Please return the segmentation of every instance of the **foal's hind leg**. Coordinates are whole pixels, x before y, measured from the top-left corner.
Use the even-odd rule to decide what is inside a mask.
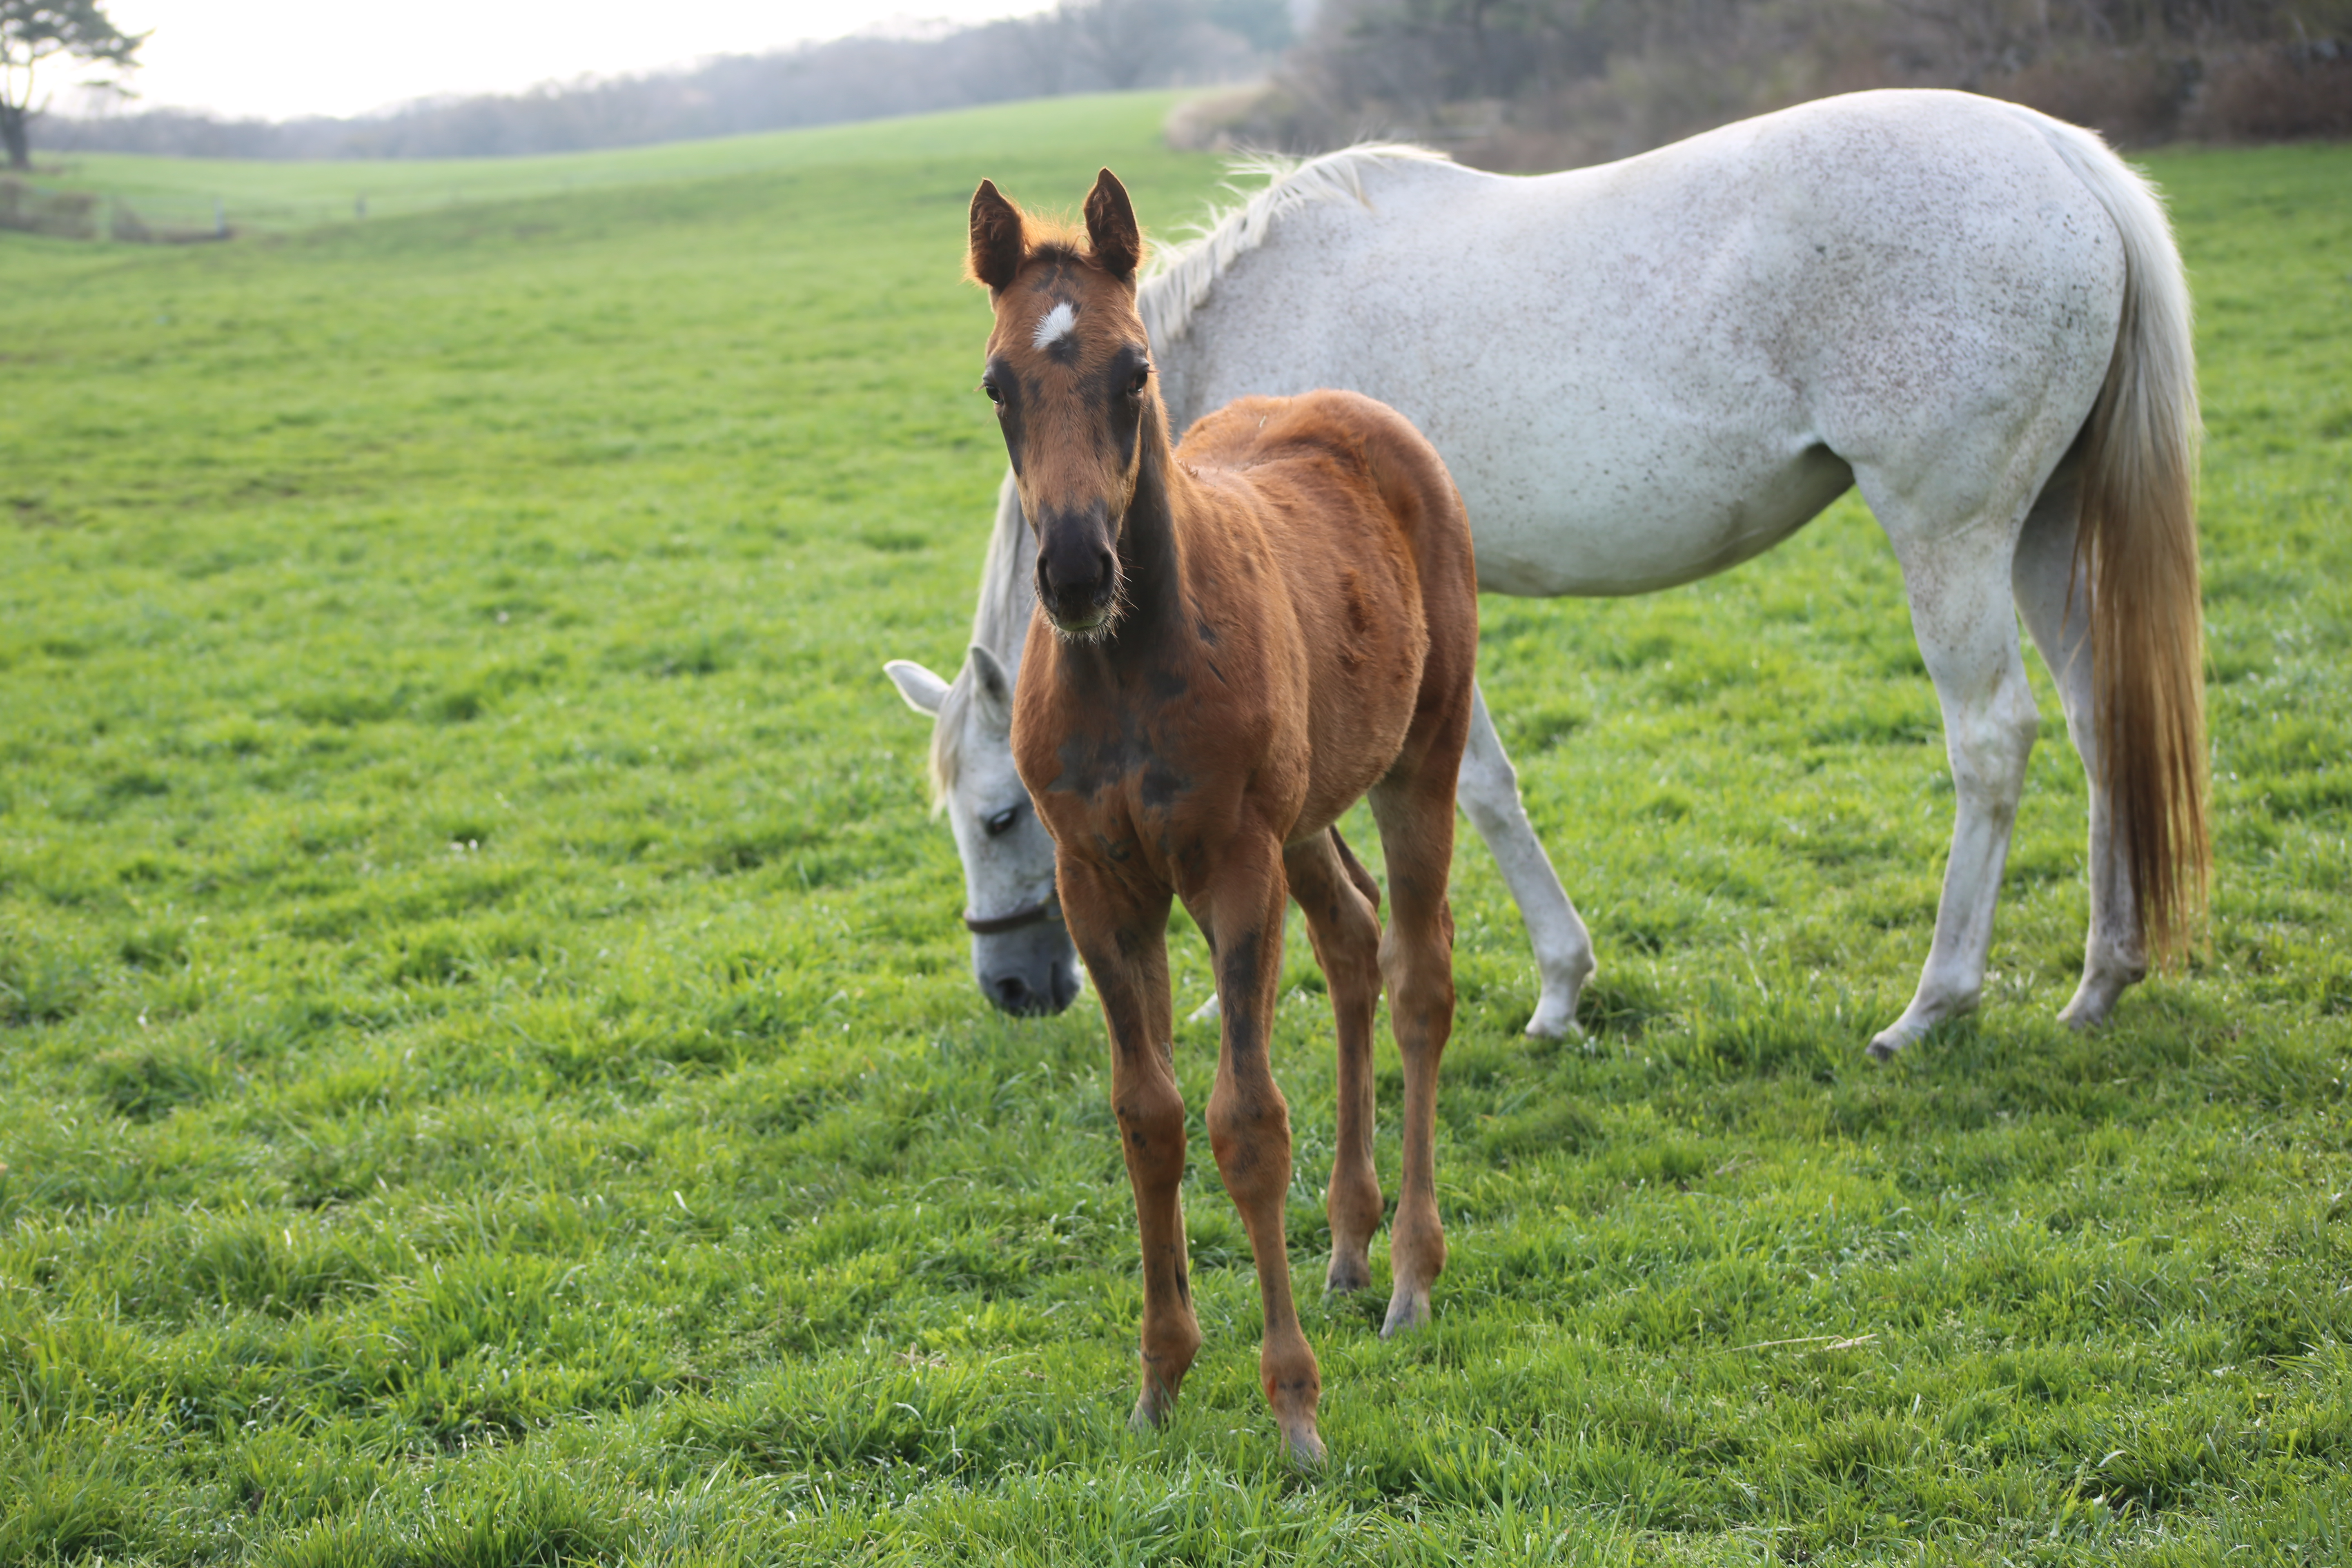
[[[1330,1291],[1353,1291],[1370,1284],[1369,1243],[1383,1215],[1383,1203],[1373,1156],[1375,1101],[1372,1052],[1375,1016],[1380,991],[1378,889],[1348,850],[1335,827],[1284,852],[1291,895],[1305,915],[1308,933],[1328,984],[1335,1017],[1338,1073],[1335,1152],[1326,1206],[1333,1242],[1325,1288]]]
[[[1405,1081],[1402,1173],[1391,1246],[1393,1292],[1382,1331],[1384,1337],[1424,1321],[1431,1316],[1431,1288],[1445,1264],[1446,1247],[1434,1195],[1433,1129],[1440,1062],[1450,1037],[1454,1004],[1452,967],[1453,923],[1446,894],[1453,848],[1454,766],[1424,765],[1407,776],[1393,773],[1371,792],[1372,809],[1380,826],[1389,878],[1391,919],[1379,952]]]
[[[2146,976],[2147,954],[2127,866],[2115,843],[2109,795],[2102,784],[2090,635],[2091,584],[2076,568],[2075,553],[2079,510],[2075,465],[2070,462],[2047,484],[2028,518],[2011,568],[2014,598],[2059,689],[2070,734],[2089,780],[2088,922],[2083,978],[2061,1018],[2079,1029],[2102,1022],[2122,990]]]
[[[1515,768],[1502,747],[1481,693],[1473,683],[1471,726],[1459,770],[1457,802],[1490,850],[1519,910],[1538,965],[1540,991],[1525,1032],[1529,1037],[1558,1038],[1580,1033],[1577,1013],[1582,989],[1596,972],[1591,939],[1527,816]],[[1219,1015],[1214,992],[1187,1019],[1192,1023],[1212,1021]]]

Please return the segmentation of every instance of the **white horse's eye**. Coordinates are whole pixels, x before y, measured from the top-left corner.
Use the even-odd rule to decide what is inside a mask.
[[[987,832],[992,837],[1001,836],[1011,828],[1018,818],[1019,809],[1018,805],[1003,810],[986,818],[983,825]]]

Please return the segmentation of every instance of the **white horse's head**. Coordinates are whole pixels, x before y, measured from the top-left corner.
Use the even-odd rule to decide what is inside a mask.
[[[1056,1014],[1067,1007],[1079,991],[1080,969],[1055,895],[1055,849],[1014,768],[1009,739],[1014,679],[987,649],[975,644],[952,684],[913,661],[890,660],[885,670],[910,708],[935,720],[930,764],[937,807],[949,817],[965,873],[968,900],[963,919],[971,934],[972,969],[981,989],[997,1007],[1013,1015]]]

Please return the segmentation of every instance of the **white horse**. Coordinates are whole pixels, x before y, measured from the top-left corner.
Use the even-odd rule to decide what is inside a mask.
[[[966,877],[973,972],[984,994],[999,1007],[1013,1014],[1056,1013],[1068,1006],[1081,984],[1077,957],[1061,922],[1055,890],[1055,851],[1013,767],[1010,740],[1013,691],[1034,600],[1034,543],[1010,474],[1002,484],[966,664],[952,683],[911,660],[889,660],[885,668],[909,706],[934,720],[931,769],[937,798],[954,832]],[[1575,1028],[1576,1001],[1595,967],[1591,940],[1526,816],[1513,770],[1475,685],[1472,728],[1457,785],[1457,799],[1495,855],[1528,931],[1541,977],[1539,1001],[1526,1028],[1531,1037],[1559,1037]],[[1195,1013],[1195,1022],[1217,1016],[1214,995]]]
[[[2092,782],[2085,967],[2063,1018],[2086,1027],[2191,930],[2206,881],[2201,647],[2193,489],[2198,421],[2187,284],[2158,197],[2093,134],[2014,105],[1957,92],[1883,90],[1810,102],[1609,165],[1530,179],[1486,175],[1411,147],[1358,147],[1290,169],[1164,262],[1139,301],[1175,426],[1241,395],[1347,386],[1399,407],[1438,446],[1468,504],[1483,589],[1525,595],[1642,594],[1710,575],[1769,549],[1857,484],[1901,563],[1916,639],[1943,710],[1957,818],[1930,950],[1913,1001],[1871,1044],[1885,1058],[1979,1000],[2000,875],[2038,720],[2016,636],[2021,613],[2058,684],[2072,739]],[[1005,729],[1030,592],[1026,533],[1010,482],[1003,491],[970,657],[952,685],[902,661],[888,669],[909,703],[935,718],[932,762],[966,864],[978,974],[1003,1005],[1066,1005],[1076,978],[1009,982],[982,944],[1008,935],[1051,939],[1052,852],[1013,775]],[[1570,1027],[1591,946],[1519,809],[1515,780],[1481,702],[1461,782],[1461,802],[1496,853],[1533,936],[1545,988],[1530,1033]]]

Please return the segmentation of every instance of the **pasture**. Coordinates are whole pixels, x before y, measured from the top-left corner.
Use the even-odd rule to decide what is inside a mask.
[[[0,1563],[2294,1563],[2352,1558],[2352,843],[2351,148],[2158,155],[2197,292],[2209,440],[2203,489],[2218,862],[2210,943],[2083,1038],[2053,1023],[2080,964],[2084,788],[2048,686],[1981,1012],[1880,1068],[1861,1048],[1908,995],[1926,947],[1952,802],[1935,711],[1884,541],[1851,498],[1763,560],[1686,590],[1617,603],[1484,601],[1481,675],[1539,829],[1600,945],[1583,1043],[1523,1039],[1535,980],[1517,917],[1474,834],[1457,850],[1459,1022],[1440,1093],[1438,1192],[1453,1252],[1426,1331],[1383,1343],[1386,1234],[1365,1300],[1321,1301],[1331,1024],[1296,921],[1274,1047],[1300,1149],[1287,1224],[1304,1321],[1324,1368],[1328,1473],[1295,1476],[1255,1387],[1256,1286],[1202,1131],[1214,1037],[1180,1030],[1177,1067],[1195,1122],[1185,1201],[1204,1347],[1168,1429],[1129,1435],[1139,1268],[1098,1013],[1015,1022],[991,1012],[966,973],[953,845],[925,812],[925,729],[886,686],[885,658],[957,665],[1003,452],[975,384],[988,306],[958,275],[975,179],[1050,205],[1111,163],[1161,234],[1197,214],[1219,170],[1156,142],[1164,96],[1139,94],[796,133],[751,173],[679,162],[649,177],[175,250],[0,237]],[[1382,1043],[1381,1165],[1394,1197],[1398,1073]],[[1205,954],[1177,940],[1180,1006],[1207,995]]]
[[[44,152],[35,160],[43,182],[122,201],[142,216],[208,226],[216,207],[239,234],[281,234],[360,219],[445,211],[453,207],[751,174],[778,174],[849,163],[894,163],[1004,154],[1016,159],[1059,140],[1091,137],[1108,118],[1140,125],[1171,108],[1180,95],[1159,90],[1109,100],[1077,96],[1030,103],[1013,115],[944,114],[605,150],[589,153],[494,158],[269,162]]]

